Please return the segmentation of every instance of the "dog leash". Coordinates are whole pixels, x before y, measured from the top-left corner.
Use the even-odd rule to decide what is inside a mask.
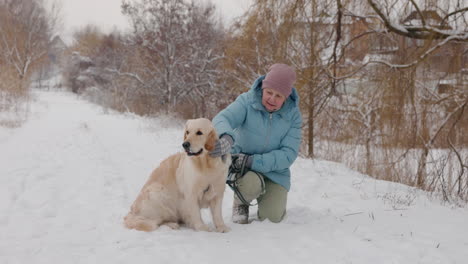
[[[238,180],[242,178],[245,174],[246,173],[246,169],[245,164],[246,166],[247,159],[243,160],[240,169],[232,165],[236,163],[236,159],[237,161],[238,157],[233,157],[233,158],[230,168],[229,166],[228,176],[226,182],[230,188],[231,188],[244,205],[251,206],[259,205],[258,204],[258,200],[256,204],[252,204],[246,200],[242,194],[239,190],[238,185]],[[262,191],[260,195],[263,195],[265,192],[265,185],[263,177],[257,172],[253,171],[251,172],[253,172],[258,176],[261,183],[261,185]]]

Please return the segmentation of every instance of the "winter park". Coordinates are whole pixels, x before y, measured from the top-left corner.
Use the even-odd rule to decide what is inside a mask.
[[[246,0],[242,1],[132,0],[115,1],[29,0],[0,0],[0,263],[320,263],[463,264],[468,262],[468,33],[468,0]],[[240,164],[250,173],[240,173],[241,180],[251,176],[259,181],[262,193],[247,206],[239,198],[238,193],[221,178],[222,188],[212,182],[196,188],[198,179],[212,173],[196,162],[216,160],[226,171]],[[128,228],[127,214],[167,210],[169,216],[174,205],[178,216],[146,232]],[[223,134],[225,122],[253,124],[245,129],[241,126]],[[284,202],[286,210],[276,222],[269,212]],[[186,120],[207,118],[212,126],[195,126]],[[194,207],[186,207],[194,190],[200,191]],[[269,192],[285,198],[266,205]],[[246,222],[238,223],[238,206],[243,206]],[[201,212],[203,226],[187,221]],[[215,217],[217,207],[223,216]],[[258,144],[263,152],[253,150]]]

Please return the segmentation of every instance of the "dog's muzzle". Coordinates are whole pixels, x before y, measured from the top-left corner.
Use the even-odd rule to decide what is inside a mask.
[[[194,153],[194,152],[191,151],[191,146],[190,142],[186,141],[182,144],[182,145],[184,149],[188,156],[196,156],[200,155],[203,151],[203,148],[199,150],[200,151]]]

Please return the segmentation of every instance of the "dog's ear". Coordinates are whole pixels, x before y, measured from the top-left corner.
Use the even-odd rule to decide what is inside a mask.
[[[205,146],[205,149],[209,151],[212,151],[214,149],[216,142],[218,138],[218,137],[215,130],[213,129],[212,129],[208,136]]]

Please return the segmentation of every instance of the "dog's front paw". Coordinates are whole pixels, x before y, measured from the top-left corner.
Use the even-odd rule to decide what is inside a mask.
[[[221,225],[216,227],[216,231],[222,233],[226,233],[230,231],[232,229],[225,225]]]
[[[202,224],[194,226],[194,228],[196,231],[200,231],[211,232],[212,230],[211,231],[210,227],[205,224]]]
[[[174,222],[168,222],[164,224],[174,230],[178,230],[180,227],[178,223]]]

